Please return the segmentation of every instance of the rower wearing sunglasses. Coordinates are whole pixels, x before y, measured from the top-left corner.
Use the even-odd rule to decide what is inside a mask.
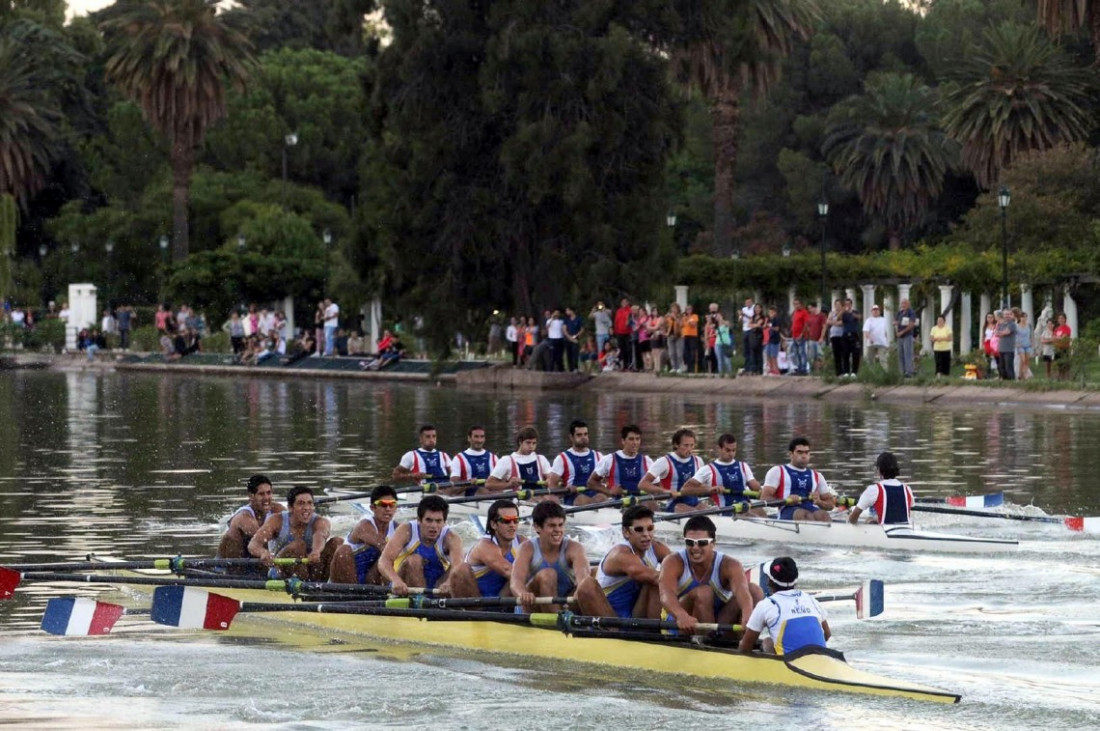
[[[520,520],[518,507],[512,501],[503,499],[493,502],[488,511],[486,526],[487,533],[474,544],[467,554],[463,563],[454,570],[452,581],[452,595],[456,597],[486,597],[513,596],[509,585],[516,553],[528,539],[517,534]]]
[[[678,629],[686,633],[694,633],[697,623],[737,623],[751,614],[754,606],[764,597],[759,587],[750,587],[742,564],[737,560],[715,549],[716,526],[708,517],[696,515],[688,519],[683,528],[684,549],[670,555],[662,562],[659,580],[660,597],[664,616],[675,618]]]
[[[510,581],[511,593],[520,600],[523,612],[533,612],[535,596],[568,596],[574,592],[578,578],[587,576],[590,571],[587,557],[582,545],[565,535],[566,514],[559,503],[552,501],[544,501],[537,504],[532,512],[531,517],[537,538],[524,543],[517,551]],[[549,605],[538,611],[557,612],[562,608],[557,605]]]
[[[605,455],[598,463],[588,482],[588,488],[599,492],[614,498],[620,497],[624,494],[633,495],[641,494],[640,485],[643,478],[653,467],[653,460],[641,453],[642,435],[640,428],[634,425],[623,426],[621,433],[621,449],[611,454]]]
[[[396,491],[388,485],[380,485],[373,489],[370,497],[371,515],[363,517],[347,535],[344,544],[335,550],[330,569],[330,581],[338,583],[381,584],[382,580],[377,565],[388,540],[396,532],[397,524],[394,518],[398,503]]]
[[[417,507],[417,521],[401,524],[387,543],[377,564],[381,576],[391,583],[391,592],[398,596],[406,596],[411,588],[433,589],[443,596],[449,595],[451,569],[462,562],[462,539],[446,525],[450,505],[438,495],[428,495],[421,499]]]
[[[668,546],[654,539],[654,511],[643,505],[634,505],[623,511],[622,532],[624,540],[610,549],[600,562],[595,576],[585,577],[578,586],[577,599],[581,613],[592,616],[648,618],[659,618],[661,609],[658,585],[660,563],[670,552]]]

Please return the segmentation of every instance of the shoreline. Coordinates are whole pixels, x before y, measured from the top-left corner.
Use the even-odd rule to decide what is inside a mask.
[[[432,374],[430,361],[402,361],[411,370],[365,371],[358,368],[359,358],[310,359],[300,367],[243,366],[217,363],[145,362],[136,354],[108,353],[89,363],[83,354],[11,354],[0,357],[0,370],[120,371],[273,378],[292,377],[355,379],[454,386],[459,388],[498,391],[552,391],[575,390],[583,393],[606,389],[643,394],[683,394],[704,392],[711,396],[731,398],[757,398],[822,401],[832,403],[874,403],[908,405],[1052,408],[1072,410],[1100,410],[1100,391],[1084,391],[1067,388],[1046,391],[956,383],[921,385],[888,385],[854,382],[826,382],[819,377],[753,376],[730,378],[617,372],[596,374],[552,373],[519,369],[499,364],[458,363],[455,369]]]

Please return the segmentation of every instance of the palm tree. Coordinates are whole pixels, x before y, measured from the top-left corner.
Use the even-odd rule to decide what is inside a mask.
[[[1060,49],[1037,28],[1007,22],[985,30],[982,41],[960,68],[957,87],[948,94],[944,129],[963,146],[963,161],[983,187],[989,188],[997,181],[1001,169],[1010,166],[1013,160],[1026,151],[1048,149],[1056,145],[1084,139],[1094,123],[1085,108],[1095,86],[1089,70],[1073,66]]]
[[[957,155],[956,147],[937,126],[934,93],[911,74],[881,73],[869,76],[862,95],[851,97],[837,105],[830,116],[823,148],[825,158],[837,173],[843,185],[857,193],[866,212],[882,221],[887,229],[891,251],[900,248],[901,235],[923,219],[933,201],[942,192],[945,175]]]
[[[4,39],[0,39],[0,195],[8,194],[23,205],[43,184],[57,150],[58,126],[61,116],[56,103],[36,79],[26,55],[20,52],[16,45]]]
[[[1100,8],[1096,2],[1089,0],[1037,0],[1037,16],[1039,24],[1053,35],[1075,33],[1084,28],[1088,29],[1093,47],[1096,65],[1100,66]]]
[[[117,7],[120,13],[101,24],[113,49],[106,65],[106,76],[118,85],[125,95],[138,103],[149,123],[169,141],[173,183],[173,222],[172,249],[174,262],[181,260],[189,254],[188,201],[196,148],[202,141],[208,128],[226,114],[227,85],[242,89],[255,62],[247,38],[226,25],[217,14],[217,0],[144,0]]]
[[[714,229],[715,251],[726,254],[732,246],[734,173],[738,151],[742,94],[749,90],[758,98],[763,97],[778,80],[781,62],[791,51],[797,39],[806,39],[819,13],[815,0],[681,0],[677,5],[682,26],[672,42],[671,60],[680,79],[699,90],[710,103],[713,129],[715,214]]]

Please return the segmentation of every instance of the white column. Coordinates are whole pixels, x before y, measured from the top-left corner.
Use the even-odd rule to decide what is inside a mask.
[[[890,345],[895,339],[894,319],[896,312],[896,305],[892,293],[887,289],[884,293],[883,316],[886,322],[887,341]]]
[[[922,357],[930,356],[932,347],[930,331],[935,322],[935,304],[933,299],[930,295],[926,300],[925,306],[921,315],[921,329]]]
[[[844,290],[846,299],[851,299],[853,302],[853,311],[858,311],[860,305],[858,296],[855,289],[849,287]]]
[[[364,327],[369,336],[370,340],[368,352],[374,352],[376,344],[380,340],[382,335],[381,318],[381,301],[376,298],[367,303],[362,306],[361,311],[364,321]]]
[[[988,313],[992,312],[991,305],[992,307],[991,296],[987,293],[983,292],[980,296],[980,308],[979,317],[981,318],[979,322],[980,327],[984,330],[985,326],[985,318]]]
[[[972,338],[971,334],[972,320],[972,296],[970,292],[962,292],[960,300],[959,327],[959,352],[962,356],[968,354],[972,348]]]
[[[898,289],[899,307],[901,300],[906,300],[910,299],[910,292],[912,285],[907,283],[903,284],[899,284],[897,288]]]
[[[862,292],[862,309],[864,320],[871,316],[871,307],[875,304],[876,286],[873,284],[860,285]]]
[[[790,285],[788,289],[788,303],[787,312],[790,313],[794,311],[794,301],[796,297],[796,289],[794,285]]]
[[[833,305],[833,304],[837,299],[841,299],[844,294],[841,290],[837,289],[832,289],[830,293],[830,300],[828,304],[830,311]]]
[[[1064,285],[1064,304],[1063,309],[1066,316],[1067,324],[1071,329],[1071,336],[1075,339],[1080,336],[1078,325],[1078,315],[1077,306],[1072,296],[1069,284]]]
[[[675,295],[675,301],[683,311],[686,307],[688,303],[688,285],[674,285]]]
[[[291,295],[284,298],[283,311],[286,318],[285,330],[283,334],[284,338],[289,341],[295,337],[294,299]]]
[[[1033,294],[1030,284],[1026,283],[1020,283],[1021,297],[1021,308],[1028,316],[1029,326],[1034,327],[1035,322],[1035,318]]]
[[[953,285],[939,285],[940,297],[940,306],[938,311],[933,314],[933,325],[935,321],[935,316],[946,312],[951,302],[953,289]],[[954,320],[951,312],[944,315],[949,326]],[[954,351],[954,340],[952,343],[952,351]]]

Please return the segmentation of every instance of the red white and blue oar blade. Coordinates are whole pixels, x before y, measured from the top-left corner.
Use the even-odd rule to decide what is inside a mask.
[[[884,610],[884,582],[875,578],[865,582],[855,594],[856,613],[857,619],[871,618],[882,614]]]
[[[124,606],[99,601],[85,597],[66,597],[49,599],[41,624],[42,629],[51,634],[63,636],[81,636],[109,634],[114,625],[126,611]]]
[[[14,594],[22,579],[22,574],[18,571],[4,567],[0,567],[0,600],[11,598]]]
[[[1096,533],[1100,533],[1100,517],[1078,517],[1071,516],[1064,518],[1063,522],[1067,528],[1075,532]],[[1,599],[3,594],[0,594]]]
[[[932,497],[916,497],[916,503],[929,504],[944,504],[955,507],[976,508],[984,508],[1001,507],[1004,503],[1004,492],[997,492],[983,495],[961,496],[952,496],[944,498]]]
[[[150,614],[153,621],[160,624],[187,629],[202,629],[227,630],[240,608],[240,603],[234,599],[193,587],[177,586],[162,586],[155,589],[153,603]]]

